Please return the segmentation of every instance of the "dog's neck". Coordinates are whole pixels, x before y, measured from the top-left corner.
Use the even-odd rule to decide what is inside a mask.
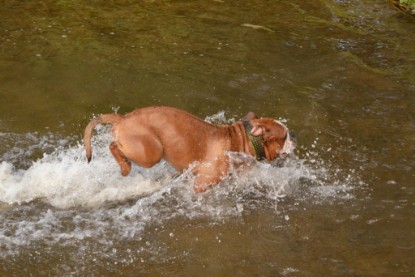
[[[250,155],[256,158],[260,156],[256,153],[255,147],[248,136],[248,133],[245,128],[243,122],[234,122],[231,126],[227,125],[223,125],[221,126],[228,137],[229,137],[229,147],[226,147],[232,152],[242,152]],[[267,150],[263,146],[262,142],[260,140],[259,142],[263,150],[264,155],[264,159],[268,159]]]
[[[253,127],[249,122],[250,121],[243,121],[243,125],[245,129],[245,132],[253,147],[255,151],[256,159],[259,161],[266,159],[265,152],[262,142],[260,137],[256,136],[252,136],[251,131]]]

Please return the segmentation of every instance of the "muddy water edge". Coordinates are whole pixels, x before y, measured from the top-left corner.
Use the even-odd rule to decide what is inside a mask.
[[[414,276],[415,267],[415,19],[399,14],[384,0],[340,1],[333,0],[281,1],[48,1],[1,1],[0,24],[0,274],[6,276],[99,276],[111,274],[133,276],[235,276],[322,276],[341,275],[364,276]],[[297,151],[298,159],[281,169],[260,164],[241,177],[228,180],[207,194],[195,195],[190,188],[191,176],[177,174],[165,163],[149,171],[135,168],[131,177],[119,178],[116,165],[108,154],[106,129],[99,130],[95,144],[97,155],[95,164],[87,165],[79,144],[84,127],[94,114],[114,112],[126,113],[135,107],[165,105],[181,108],[203,118],[213,115],[221,123],[239,119],[251,110],[259,115],[283,119],[296,134],[299,145]]]

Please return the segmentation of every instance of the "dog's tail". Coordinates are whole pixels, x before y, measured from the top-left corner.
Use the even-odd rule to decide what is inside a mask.
[[[88,163],[91,161],[92,155],[91,140],[92,132],[97,125],[102,124],[113,124],[119,121],[124,116],[117,114],[103,114],[99,116],[92,119],[86,127],[84,132],[84,136],[83,139],[86,152],[86,155]]]

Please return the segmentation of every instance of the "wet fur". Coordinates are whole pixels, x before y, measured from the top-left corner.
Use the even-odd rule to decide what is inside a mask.
[[[167,160],[177,171],[181,172],[194,162],[199,162],[193,172],[196,176],[194,187],[196,192],[202,192],[214,184],[218,183],[229,174],[229,162],[226,152],[242,152],[255,157],[255,151],[245,132],[242,122],[237,122],[231,125],[213,125],[184,111],[168,107],[149,107],[135,110],[125,115],[113,114],[103,114],[90,121],[84,132],[84,141],[88,163],[92,157],[91,138],[93,129],[99,124],[112,124],[112,130],[113,140],[110,145],[110,150],[120,167],[122,176],[127,176],[131,170],[131,161],[142,167],[149,168],[156,164],[162,159]],[[285,126],[271,118],[256,118],[255,114],[250,112],[242,119],[249,122],[253,127],[251,131],[252,135],[261,137],[267,161],[270,161],[278,157],[287,137],[287,130]]]

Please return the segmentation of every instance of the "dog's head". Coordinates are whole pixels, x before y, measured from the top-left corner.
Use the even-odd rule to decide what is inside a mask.
[[[266,148],[269,155],[269,160],[273,160],[278,157],[284,158],[293,153],[296,146],[296,141],[293,133],[282,123],[280,121],[269,118],[256,118],[254,113],[250,112],[249,114],[242,119],[245,121],[249,121],[252,126],[251,135],[260,137],[263,144],[264,148]]]

